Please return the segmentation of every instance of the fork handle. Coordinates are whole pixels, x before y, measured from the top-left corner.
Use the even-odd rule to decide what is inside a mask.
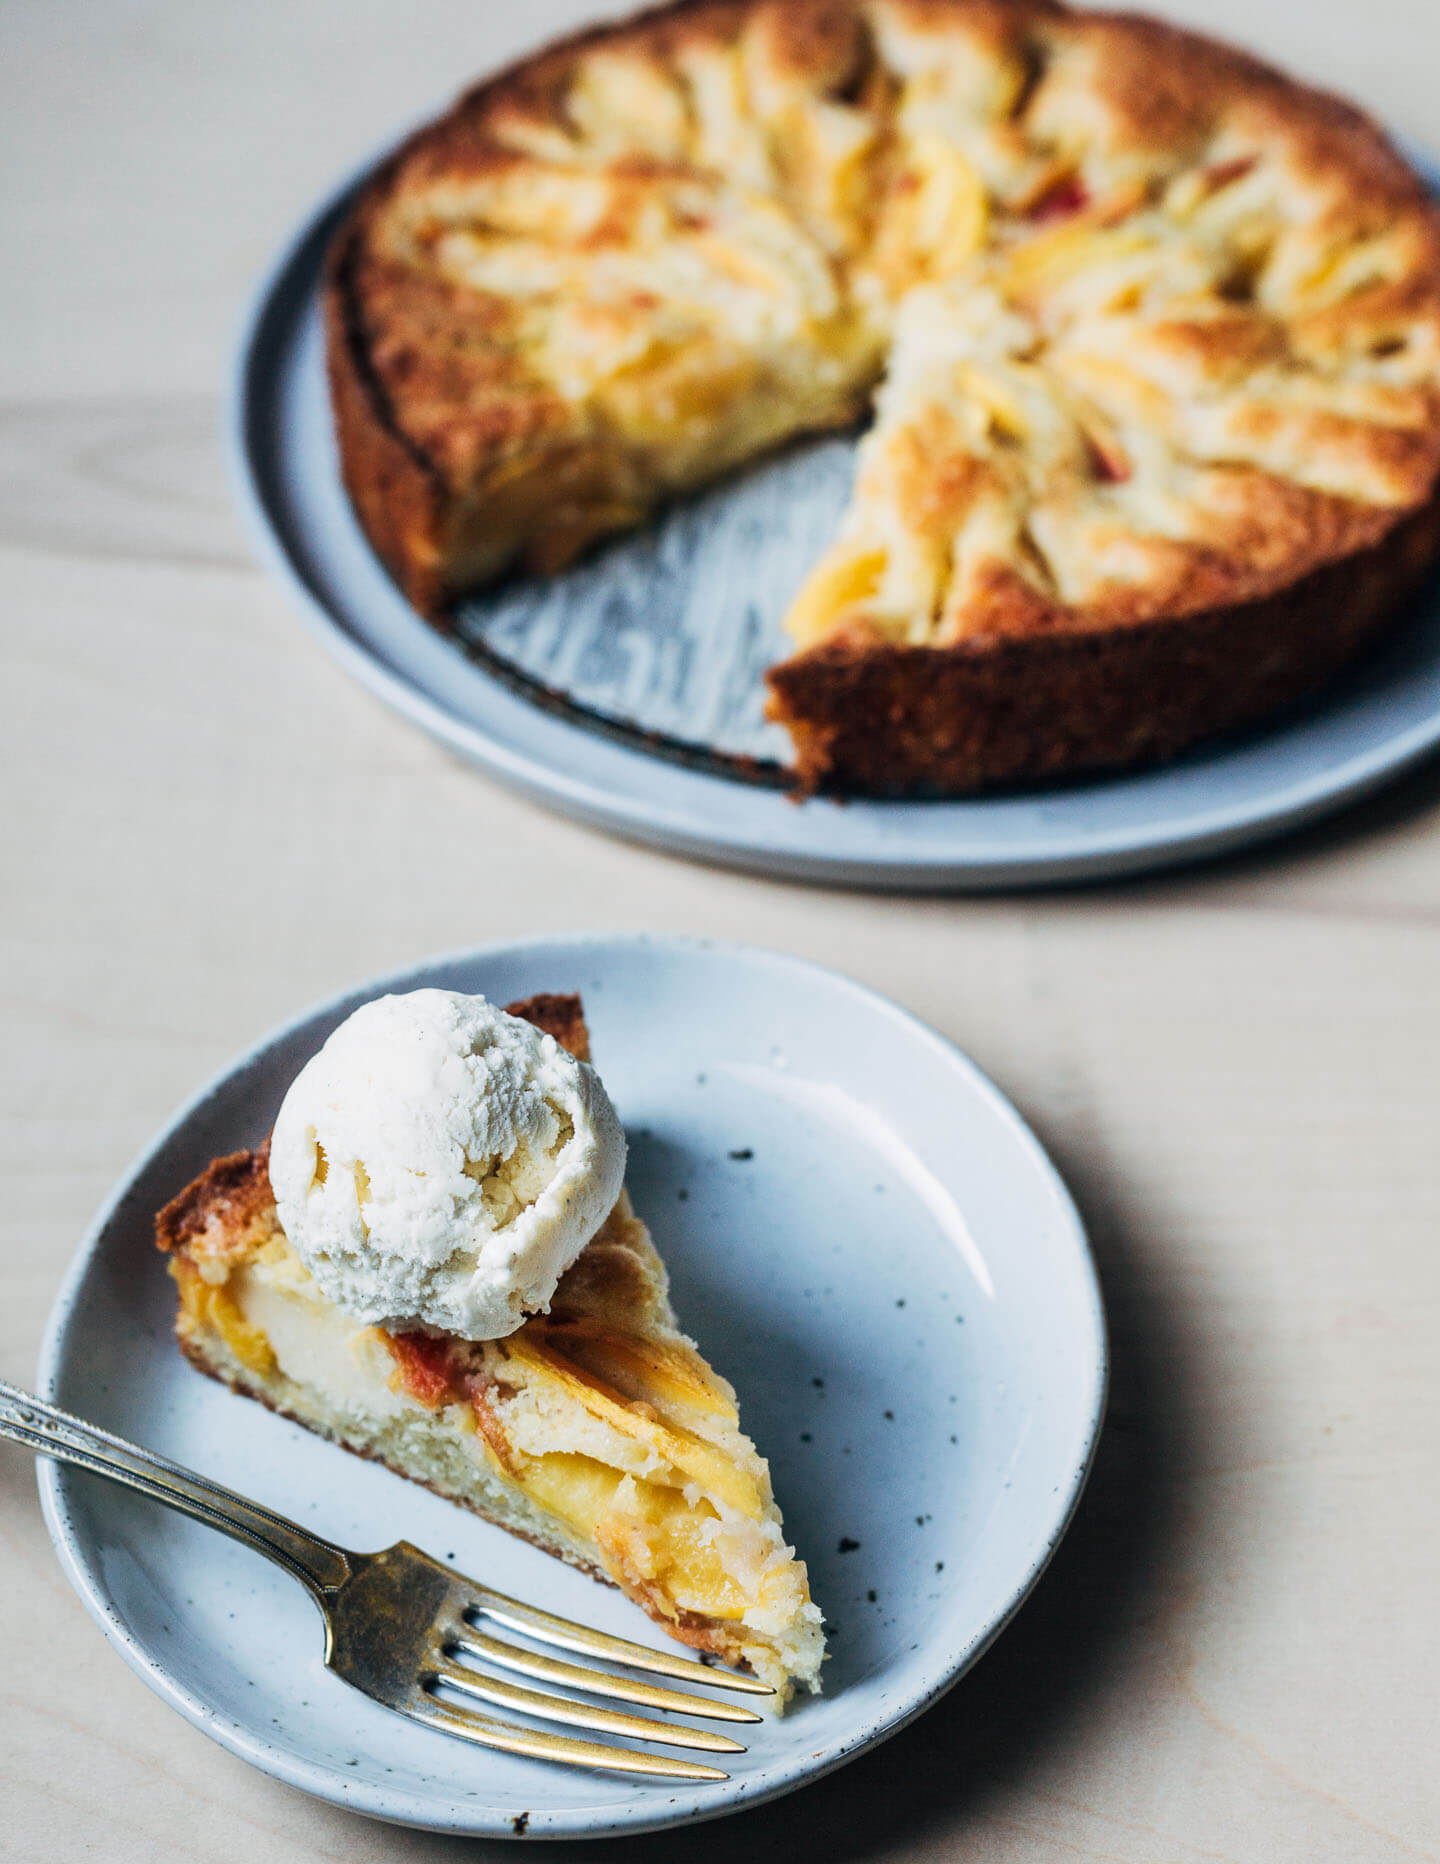
[[[265,1554],[303,1581],[321,1601],[345,1583],[353,1568],[347,1553],[277,1514],[167,1459],[89,1424],[0,1379],[0,1436],[120,1483],[222,1532]]]

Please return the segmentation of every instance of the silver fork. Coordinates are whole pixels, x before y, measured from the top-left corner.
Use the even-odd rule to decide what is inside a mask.
[[[586,1730],[719,1754],[743,1753],[743,1745],[721,1733],[663,1722],[519,1683],[494,1671],[649,1709],[739,1724],[762,1720],[748,1708],[543,1654],[484,1631],[486,1621],[529,1641],[659,1676],[702,1683],[756,1696],[774,1694],[766,1684],[590,1629],[474,1583],[406,1542],[372,1554],[348,1552],[224,1487],[0,1381],[0,1435],[128,1486],[267,1555],[306,1585],[325,1619],[325,1666],[373,1700],[437,1730],[504,1752],[631,1774],[714,1782],[729,1778],[715,1766],[525,1727],[461,1705],[456,1696]]]

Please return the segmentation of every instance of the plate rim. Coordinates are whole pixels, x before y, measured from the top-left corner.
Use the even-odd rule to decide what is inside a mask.
[[[725,810],[681,809],[673,798],[695,782],[764,798],[774,812],[795,807],[785,793],[753,790],[731,779],[680,768],[564,720],[607,769],[650,767],[660,773],[661,791],[641,799],[564,770],[451,710],[371,645],[359,643],[298,565],[272,512],[255,412],[272,377],[266,357],[315,303],[322,276],[309,255],[374,171],[428,116],[414,117],[319,199],[285,238],[252,292],[242,317],[223,412],[223,441],[232,487],[255,554],[288,593],[307,629],[362,687],[471,765],[548,808],[620,837],[714,864],[814,883],[869,889],[957,892],[1020,890],[1132,875],[1182,866],[1271,839],[1353,803],[1410,769],[1440,747],[1440,703],[1422,720],[1351,751],[1341,762],[1302,775],[1282,774],[1245,800],[1188,811],[1178,822],[1173,801],[1162,798],[1147,822],[1083,835],[1040,829],[1023,844],[956,852],[939,839],[919,839],[900,850],[799,848],[727,820]],[[1426,151],[1397,136],[1394,146],[1438,194],[1440,166]],[[893,812],[946,807],[946,802],[857,800],[839,806],[877,811],[882,824]],[[1172,764],[1095,781],[1140,783],[1175,771]],[[1326,714],[1323,697],[1314,709],[1265,729],[1304,728]],[[540,713],[487,673],[496,693]],[[1034,792],[1041,801],[1065,792],[1060,786]],[[1224,743],[1197,758],[1228,756]],[[1198,784],[1203,784],[1204,761],[1194,764]]]
[[[1009,1624],[1037,1584],[1072,1522],[1093,1467],[1107,1404],[1110,1370],[1109,1338],[1099,1274],[1081,1213],[1055,1164],[1019,1110],[963,1050],[904,1006],[834,967],[767,947],[687,935],[594,930],[488,942],[433,955],[328,996],[279,1023],[213,1075],[183,1103],[121,1173],[74,1253],[49,1311],[39,1358],[36,1390],[53,1400],[68,1361],[68,1332],[86,1277],[133,1188],[158,1155],[238,1075],[310,1020],[441,967],[539,954],[558,947],[651,946],[818,974],[827,986],[853,993],[944,1058],[1014,1131],[1054,1196],[1078,1262],[1085,1301],[1076,1318],[1085,1328],[1090,1388],[1080,1456],[1047,1536],[1027,1570],[1016,1577],[1003,1610],[967,1644],[950,1650],[943,1665],[927,1670],[921,1690],[897,1713],[871,1718],[821,1760],[793,1760],[762,1785],[733,1791],[728,1798],[679,1793],[662,1806],[638,1800],[595,1819],[579,1808],[557,1814],[529,1836],[558,1839],[640,1833],[726,1816],[798,1790],[901,1731],[958,1682]],[[87,1558],[88,1545],[70,1518],[65,1496],[66,1466],[40,1457],[36,1468],[43,1518],[62,1569],[88,1613],[134,1673],[188,1722],[239,1759],[327,1803],[389,1823],[475,1836],[507,1838],[519,1835],[452,1802],[448,1818],[409,1815],[394,1802],[419,1810],[406,1796],[340,1778],[337,1771],[303,1758],[220,1714],[178,1680],[121,1617]]]

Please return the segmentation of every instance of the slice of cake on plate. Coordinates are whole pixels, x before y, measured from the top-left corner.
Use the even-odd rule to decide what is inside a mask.
[[[766,1462],[740,1428],[735,1392],[677,1326],[663,1261],[620,1184],[624,1141],[588,1061],[588,1034],[577,996],[535,996],[499,1014],[481,999],[466,998],[507,1041],[513,1021],[545,1079],[537,1118],[501,1158],[494,1122],[462,1151],[416,1083],[409,1049],[362,1083],[371,1132],[394,1132],[395,1104],[411,1089],[425,1131],[405,1138],[397,1170],[326,1148],[303,1092],[303,1074],[277,1121],[275,1175],[293,1234],[288,1236],[271,1182],[271,1143],[217,1160],[158,1214],[157,1239],[180,1291],[176,1330],[181,1349],[196,1367],[348,1449],[376,1460],[622,1590],[676,1639],[752,1671],[775,1688],[781,1706],[797,1684],[816,1690],[825,1642],[803,1564],[785,1540]],[[455,1090],[457,1061],[479,1069],[507,1120],[530,1088],[498,1047],[453,1040],[452,1012],[443,1002],[426,1010],[452,1019],[443,1065]],[[447,1250],[452,1230],[423,1226],[437,1209],[465,1211],[468,1185],[486,1231],[480,1256]],[[417,1243],[397,1284],[382,1247],[403,1218]],[[560,1230],[578,1220],[587,1238],[556,1278],[556,1211]],[[458,1197],[440,1185],[446,1145],[464,1177]],[[370,1013],[450,994],[425,991],[364,1007]],[[339,1209],[347,1230],[316,1223]],[[428,1199],[420,1218],[404,1202],[414,1194]],[[428,1180],[419,1151],[437,1145]],[[586,1212],[598,1186],[605,1210]]]

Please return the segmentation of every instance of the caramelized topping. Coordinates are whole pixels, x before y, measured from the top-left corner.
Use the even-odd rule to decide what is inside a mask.
[[[460,1397],[451,1369],[451,1347],[446,1340],[415,1332],[391,1334],[380,1330],[397,1363],[393,1383],[430,1409],[436,1409]]]
[[[1052,185],[1039,198],[1029,210],[1029,219],[1041,224],[1065,218],[1086,208],[1091,198],[1089,191],[1078,175],[1070,175]]]

